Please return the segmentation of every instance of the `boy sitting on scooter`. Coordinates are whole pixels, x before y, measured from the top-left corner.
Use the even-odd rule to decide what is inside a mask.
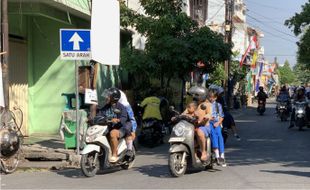
[[[182,114],[183,115],[189,116],[190,117],[194,117],[192,118],[196,117],[195,112],[196,111],[198,106],[197,103],[198,102],[193,102],[195,101],[191,102],[187,105],[187,106],[185,110]]]

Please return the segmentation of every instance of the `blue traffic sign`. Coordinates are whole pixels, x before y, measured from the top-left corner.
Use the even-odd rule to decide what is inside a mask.
[[[60,47],[61,57],[62,59],[71,60],[87,60],[91,59],[91,55],[90,50],[91,52],[90,35],[90,30],[86,29],[60,29]]]

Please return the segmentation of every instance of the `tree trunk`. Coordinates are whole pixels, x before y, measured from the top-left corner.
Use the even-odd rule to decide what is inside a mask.
[[[184,100],[185,88],[185,84],[186,82],[184,78],[181,78],[182,82],[181,96],[181,100],[180,103],[181,101],[180,105],[181,103],[180,108],[182,112],[184,109]]]
[[[161,68],[160,79],[160,83],[161,89],[163,89],[165,85],[164,84],[164,75],[162,71],[162,70]]]

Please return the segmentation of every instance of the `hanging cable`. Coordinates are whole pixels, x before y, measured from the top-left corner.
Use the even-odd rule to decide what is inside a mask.
[[[277,28],[271,26],[267,26],[274,30],[278,32],[288,36],[291,37],[295,38],[296,40],[296,36],[289,34],[277,29]],[[265,23],[254,17],[248,14],[246,14],[248,17],[258,22],[259,23],[263,24],[264,26],[265,24]]]

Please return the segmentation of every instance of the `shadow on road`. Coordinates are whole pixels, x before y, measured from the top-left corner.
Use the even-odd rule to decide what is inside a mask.
[[[58,175],[61,175],[65,177],[71,178],[75,179],[74,178],[78,179],[83,178],[88,178],[82,173],[81,169],[69,169],[65,170],[55,171]],[[117,172],[120,172],[122,169],[119,167],[115,167],[117,168],[110,168],[105,170],[101,170],[95,175],[97,176],[109,174]]]
[[[274,170],[275,171],[269,170],[261,170],[261,172],[265,172],[279,174],[284,174],[297,176],[306,177],[310,177],[310,172],[294,171],[290,171]]]
[[[136,171],[138,171],[143,174],[148,176],[162,178],[170,178],[171,176],[168,169],[168,165],[164,165],[154,164],[156,165],[151,165],[143,166],[136,168],[133,169]]]
[[[56,174],[61,175],[65,177],[76,179],[85,178],[85,177],[82,173],[80,169],[68,169],[70,170],[65,170],[55,171],[55,173],[58,173]]]
[[[228,140],[226,146],[226,157],[229,166],[237,166],[242,165],[246,166],[263,164],[276,163],[283,167],[310,167],[310,159],[309,161],[310,154],[308,146],[309,146],[309,130],[301,132],[296,128],[289,130],[288,128],[289,122],[281,122],[274,113],[275,111],[275,105],[271,103],[267,107],[265,114],[263,116],[259,116],[254,108],[248,109],[246,114],[240,118],[236,122],[242,140],[238,142],[231,136]],[[306,173],[305,175],[310,175]]]

